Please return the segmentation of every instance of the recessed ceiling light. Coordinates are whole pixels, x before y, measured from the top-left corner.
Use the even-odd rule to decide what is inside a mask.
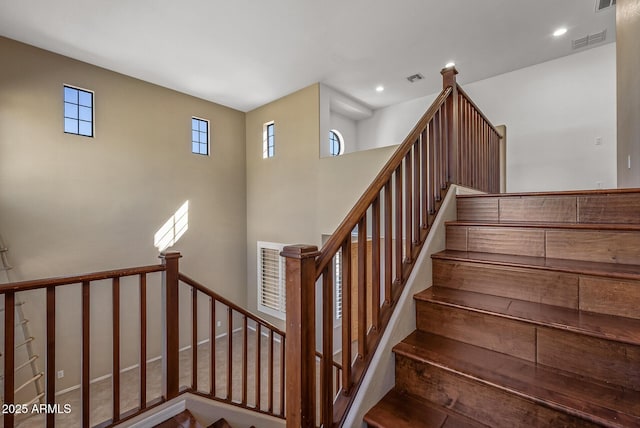
[[[378,86],[374,89],[378,92],[380,92],[384,91],[384,87],[381,85]]]
[[[564,35],[566,32],[567,34],[567,28],[563,28],[565,27],[561,28],[560,28],[555,31],[554,30],[553,36],[558,37]]]
[[[453,62],[448,62],[445,66],[445,68],[450,68],[455,66],[455,63]]]

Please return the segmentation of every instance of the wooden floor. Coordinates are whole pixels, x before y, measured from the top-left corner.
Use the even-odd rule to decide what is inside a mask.
[[[433,256],[433,286],[415,296],[417,330],[394,348],[396,356],[396,387],[366,415],[365,420],[371,427],[443,427],[448,426],[533,427],[640,427],[640,191],[567,192],[558,194],[484,195],[458,198],[458,220],[447,224],[446,250]]]

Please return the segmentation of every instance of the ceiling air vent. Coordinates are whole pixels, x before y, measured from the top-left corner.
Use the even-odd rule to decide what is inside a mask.
[[[575,49],[579,49],[587,46],[588,44],[588,36],[586,36],[581,38],[573,40],[572,41],[572,48]]]
[[[407,80],[411,83],[424,79],[424,76],[419,73],[412,75],[407,77]]]
[[[616,5],[616,0],[596,0],[596,12],[598,12]]]
[[[606,29],[600,32],[588,35],[581,38],[572,40],[572,46],[573,50],[583,48],[587,46],[597,44],[606,41]]]

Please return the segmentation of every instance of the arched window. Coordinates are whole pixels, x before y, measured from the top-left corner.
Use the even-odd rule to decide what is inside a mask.
[[[344,154],[344,143],[343,138],[339,131],[335,130],[329,130],[329,152],[331,156],[336,156]]]

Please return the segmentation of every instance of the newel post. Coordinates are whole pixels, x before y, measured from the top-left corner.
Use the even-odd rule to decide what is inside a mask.
[[[285,356],[286,378],[286,428],[315,428],[315,408],[316,400],[315,393],[316,389],[315,384],[315,286],[315,260],[319,253],[316,246],[304,245],[293,245],[284,248],[280,256],[286,257],[286,335]]]
[[[163,395],[167,401],[178,396],[179,390],[179,301],[178,292],[179,259],[183,256],[178,252],[167,252],[161,254],[162,263],[166,268],[162,276],[162,319],[161,323],[162,339],[162,355]]]
[[[458,92],[456,78],[458,71],[453,67],[449,67],[441,70],[441,74],[443,77],[443,90],[449,87],[453,88],[451,94],[447,99],[445,105],[445,110],[446,126],[445,133],[448,146],[447,179],[447,183],[459,184],[460,179],[459,174],[459,144],[458,135],[459,121],[458,114],[459,110],[458,105]]]

